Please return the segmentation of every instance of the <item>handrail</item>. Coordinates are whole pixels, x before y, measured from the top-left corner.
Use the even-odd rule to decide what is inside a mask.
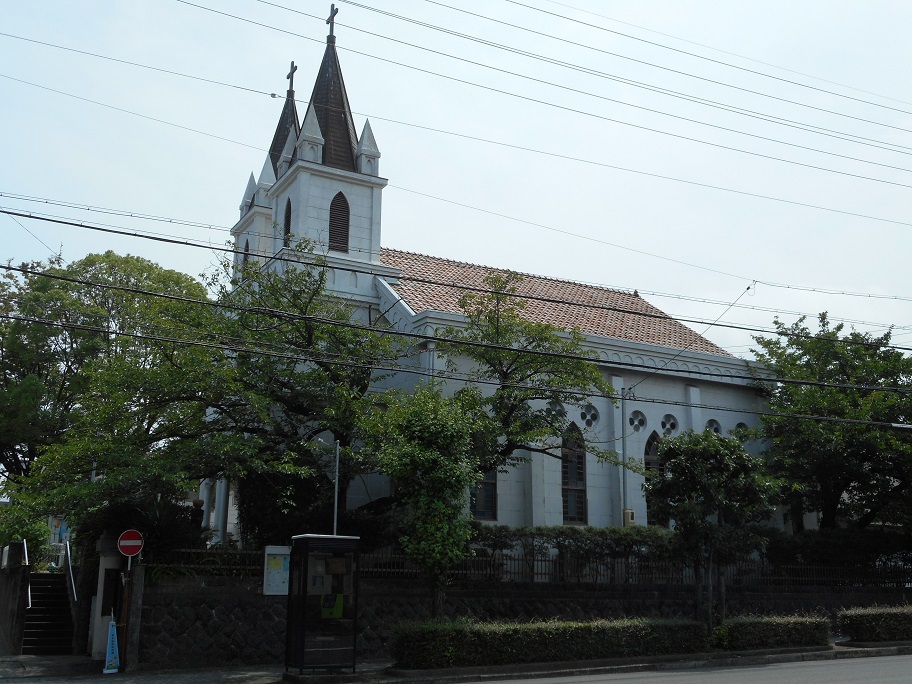
[[[27,609],[32,609],[32,601],[30,583],[30,572],[29,574],[29,579],[27,582],[27,596],[28,602]],[[27,542],[25,538],[23,538],[24,565],[28,566],[30,565],[28,557],[28,551]]]
[[[66,561],[70,579],[70,583],[72,590],[74,604],[78,601],[74,578],[72,569],[71,554],[71,549],[69,540],[65,540],[66,557]]]

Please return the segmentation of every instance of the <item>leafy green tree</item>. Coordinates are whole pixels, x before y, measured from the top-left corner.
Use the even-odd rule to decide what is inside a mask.
[[[232,384],[233,368],[217,342],[209,337],[215,318],[202,285],[184,274],[162,268],[142,258],[108,253],[89,256],[65,267],[58,264],[26,274],[16,287],[15,316],[4,339],[4,373],[7,379],[23,377],[20,388],[32,382],[34,412],[45,417],[31,442],[20,441],[18,470],[9,468],[6,490],[16,504],[37,513],[65,513],[73,526],[121,504],[165,498],[178,499],[201,478],[231,470],[248,450],[248,439],[209,414],[209,405],[237,393]],[[15,395],[6,385],[5,400]]]
[[[521,276],[511,273],[506,275],[495,274],[485,278],[486,292],[467,293],[458,301],[467,321],[464,327],[448,327],[440,333],[450,341],[438,345],[439,352],[449,355],[448,364],[455,371],[461,357],[473,362],[468,391],[474,393],[474,401],[490,415],[493,429],[486,453],[480,464],[480,472],[513,464],[526,458],[525,453],[546,455],[559,458],[561,439],[567,432],[571,421],[561,407],[587,405],[590,396],[603,396],[612,392],[595,362],[595,355],[583,349],[584,338],[578,330],[563,330],[547,324],[530,321],[524,315],[526,301],[516,295]],[[615,453],[588,445],[588,450],[607,460],[614,460]]]
[[[701,577],[710,601],[713,595],[712,568],[735,560],[741,552],[748,553],[757,546],[749,525],[766,519],[772,511],[777,485],[762,472],[759,460],[747,453],[738,439],[721,436],[707,429],[701,433],[687,431],[676,437],[663,439],[659,444],[658,455],[661,469],[650,473],[643,486],[659,517],[673,520],[675,536],[681,541],[680,548],[688,553],[697,573]],[[711,613],[705,616],[711,621]]]
[[[436,583],[441,581],[448,567],[464,555],[472,532],[468,511],[468,488],[477,478],[479,455],[474,447],[477,432],[486,426],[479,425],[477,411],[459,396],[447,398],[434,385],[421,385],[411,395],[395,394],[385,398],[383,409],[366,414],[361,421],[366,441],[365,450],[383,473],[390,476],[407,512],[400,541],[405,552],[419,564],[426,575]]]
[[[304,245],[290,251],[296,263],[247,263],[238,272],[227,262],[209,284],[221,304],[230,307],[220,322],[222,335],[234,341],[240,351],[233,358],[241,391],[234,402],[223,408],[241,431],[257,438],[258,452],[252,456],[239,486],[242,514],[257,530],[284,529],[277,519],[273,526],[257,507],[266,491],[268,499],[279,503],[271,509],[274,516],[293,517],[305,525],[328,532],[325,523],[332,520],[334,462],[331,445],[315,441],[328,431],[340,446],[339,500],[340,516],[344,513],[347,488],[354,477],[372,469],[372,465],[354,457],[354,450],[359,438],[359,418],[368,408],[367,393],[403,351],[381,320],[369,319],[370,314],[326,293],[326,265]],[[275,463],[285,464],[277,471]]]
[[[878,336],[854,331],[843,335],[843,324],[832,326],[825,312],[819,315],[817,332],[807,329],[803,317],[788,327],[776,319],[776,337],[755,337],[757,358],[777,377],[804,380],[810,384],[764,383],[771,415],[764,415],[758,434],[769,443],[767,462],[772,473],[785,482],[795,531],[802,530],[804,513],[818,511],[821,528],[834,528],[844,521],[862,528],[877,520],[887,523],[908,523],[912,489],[912,432],[890,428],[891,424],[908,424],[912,415],[912,358],[890,347],[891,332]]]

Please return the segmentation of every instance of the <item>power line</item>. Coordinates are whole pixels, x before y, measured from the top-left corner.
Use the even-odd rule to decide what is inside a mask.
[[[0,197],[40,203],[118,216],[136,218],[173,224],[227,232],[229,227],[126,210],[120,210],[86,204],[0,191]],[[664,292],[637,289],[640,293],[659,297],[716,305],[725,305],[729,308],[737,308],[793,316],[803,316],[816,315],[803,312],[741,304]],[[876,326],[887,329],[904,330],[910,326],[896,326],[892,324],[855,319],[837,318],[838,322],[861,325]],[[633,289],[625,286],[616,286],[592,282],[584,282],[584,284],[612,290],[629,291]],[[273,239],[278,239],[274,233],[248,232],[244,234]],[[366,253],[370,250],[350,246],[350,251],[354,251]],[[573,233],[568,233],[573,237],[584,237]],[[838,294],[834,292],[821,291],[826,294]],[[624,250],[623,246],[613,245]],[[858,297],[866,295],[856,293]]]
[[[345,0],[353,6],[494,48],[579,72],[697,104],[803,131],[901,154],[912,154],[912,148],[906,146],[795,121],[731,105],[608,73],[583,65],[564,61],[438,26],[386,11]],[[489,63],[472,60],[350,25],[344,25],[346,28],[410,47],[509,75],[611,102],[747,136],[873,164],[877,163],[837,154],[713,124],[701,120],[685,117],[596,94],[589,90],[577,89],[493,66]],[[317,19],[315,15],[264,0],[257,2],[305,16]],[[564,42],[573,42],[527,29],[523,29]],[[456,8],[452,9],[476,16],[484,16]],[[601,52],[605,51],[589,46],[583,46]]]
[[[447,75],[417,66],[381,57],[349,48],[336,47],[339,49],[429,75],[499,94],[563,111],[670,137],[739,153],[792,165],[883,184],[912,189],[912,185],[849,172],[784,158],[675,133],[638,124],[541,99],[523,95],[502,89],[477,83],[469,80]],[[176,0],[178,2],[220,15],[308,40],[315,40],[300,34],[193,3],[186,0]]]
[[[586,26],[665,49],[727,67],[818,92],[884,109],[906,114],[912,115],[910,111],[874,102],[802,83],[733,64],[644,39],[600,26],[531,6],[517,0],[505,0],[506,2],[568,21]],[[434,4],[443,4],[432,0],[425,0]],[[351,0],[340,0],[345,3]]]
[[[213,349],[242,354],[254,354],[296,361],[320,362],[357,368],[422,375],[426,377],[462,380],[478,384],[552,392],[556,388],[514,383],[501,383],[492,380],[476,379],[452,371],[428,370],[405,366],[378,367],[372,364],[338,360],[328,360],[320,356],[310,356],[298,353],[287,354],[209,342],[123,331],[113,331],[105,328],[72,322],[64,322],[0,313],[1,319],[95,332],[111,335]],[[696,408],[749,415],[789,418],[797,420],[813,420],[819,422],[841,423],[898,429],[912,429],[912,425],[866,420],[806,414],[789,414],[701,404],[691,402],[635,397],[632,401]],[[588,399],[595,394],[560,388],[562,392]],[[618,394],[604,395],[613,400],[621,398]]]
[[[225,309],[238,313],[253,313],[294,320],[308,321],[326,325],[429,342],[499,350],[515,353],[519,351],[513,347],[486,342],[468,341],[428,334],[401,331],[323,317],[304,314],[268,307],[239,305],[206,299],[198,299],[167,293],[155,292],[136,287],[96,282],[49,272],[0,264],[0,269],[64,282],[164,299],[171,301]],[[836,383],[747,374],[743,375],[696,370],[656,369],[646,364],[618,361],[606,365],[640,368],[652,371],[647,378],[659,370],[674,373],[692,374],[714,378],[723,378],[753,381],[869,391],[909,392],[906,388]],[[560,359],[600,362],[591,356],[533,350],[521,350],[523,354]],[[840,344],[867,346],[872,345],[848,340],[838,340]],[[317,265],[305,261],[288,259],[287,261],[313,267]],[[523,299],[541,299],[518,294],[502,293],[507,295]],[[547,300],[552,302],[569,304],[558,300]],[[672,359],[677,358],[685,350],[681,350]],[[486,293],[493,291],[474,288]],[[638,312],[627,311],[633,315]],[[806,336],[816,338],[820,336]]]
[[[838,86],[884,99],[911,105],[912,103],[878,93],[792,69],[706,44],[691,40],[636,24],[587,10],[554,0],[545,0],[546,2],[611,21],[629,26],[645,31],[680,41],[756,63],[760,64],[808,78]]]
[[[361,113],[362,115],[397,124],[495,145],[602,167],[645,176],[761,199],[881,222],[912,227],[912,223],[889,219],[792,200],[664,175],[527,147],[412,123],[380,116]],[[2,76],[21,83],[137,116],[255,149],[265,152],[265,149],[220,136],[216,136],[202,131],[110,105],[38,84],[0,74]],[[276,97],[275,94],[211,80],[191,75],[89,53],[83,53],[129,64],[201,81],[238,88],[247,91]],[[565,231],[565,233],[586,239],[592,239]],[[611,243],[605,244],[625,249],[629,248]],[[431,195],[424,195],[442,201],[448,201]],[[700,268],[706,268],[684,262],[677,262]],[[646,252],[641,252],[651,256],[659,256]],[[305,104],[304,100],[296,100]]]
[[[156,235],[146,235],[117,228],[105,227],[9,210],[0,208],[0,214],[11,215],[58,224],[84,228],[107,233],[140,238],[170,244],[200,248],[242,256],[244,251],[223,246],[196,243],[171,237]],[[706,324],[706,320],[692,319],[681,317],[673,319],[663,312],[655,314],[596,304],[575,302],[542,297],[505,293],[509,296],[548,303],[576,306],[664,320],[675,320],[681,323]],[[406,275],[399,275],[397,279],[451,288],[469,292],[492,293],[488,289],[451,282],[446,282]],[[776,335],[781,334],[776,330],[731,324],[715,323],[714,327]],[[287,257],[280,253],[271,256],[265,255],[264,259],[311,266],[312,262]],[[369,268],[359,268],[335,266],[335,270],[370,275],[379,275]],[[904,347],[892,345],[889,348],[904,351],[912,351],[912,347]],[[862,346],[877,346],[872,343],[853,342]],[[817,338],[813,335],[806,335],[808,339]]]
[[[389,187],[405,191],[491,215],[565,234],[575,237],[676,263],[743,280],[750,280],[746,277],[651,253],[568,231],[484,209],[467,204],[389,184]],[[754,279],[754,282],[772,287],[792,289],[798,291],[808,291],[835,295],[898,301],[912,301],[912,297],[832,290]],[[18,213],[6,209],[0,212],[28,218],[45,220],[41,215],[37,215],[32,212]],[[102,230],[96,226],[79,223],[70,225],[96,230]],[[147,237],[139,233],[121,232],[121,234],[137,237]],[[194,245],[177,240],[177,244],[189,244],[193,246],[212,247],[209,245]],[[159,235],[156,239],[165,239],[169,236]],[[244,254],[242,250],[233,250],[233,253]],[[270,255],[258,255],[268,258]],[[706,321],[696,321],[701,324]],[[78,204],[75,208],[81,208]],[[178,223],[177,219],[172,221]]]

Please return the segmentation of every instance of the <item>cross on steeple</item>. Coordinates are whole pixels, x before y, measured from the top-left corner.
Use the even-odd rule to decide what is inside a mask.
[[[293,92],[294,89],[293,84],[294,74],[297,70],[297,65],[296,67],[293,61],[290,64],[290,70],[286,77],[289,81],[289,91]]]
[[[331,10],[329,18],[327,18],[326,22],[330,27],[330,31],[329,36],[334,38],[334,23],[336,14],[338,14],[338,10],[333,3],[331,5]]]

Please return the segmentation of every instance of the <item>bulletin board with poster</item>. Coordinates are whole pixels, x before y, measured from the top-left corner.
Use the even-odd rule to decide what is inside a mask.
[[[286,642],[286,670],[295,669],[300,675],[305,671],[355,669],[356,653],[358,581],[358,537],[347,537],[324,535],[299,535],[292,538],[289,572],[288,615]]]
[[[288,589],[291,546],[266,546],[264,552],[263,595],[288,595]]]

